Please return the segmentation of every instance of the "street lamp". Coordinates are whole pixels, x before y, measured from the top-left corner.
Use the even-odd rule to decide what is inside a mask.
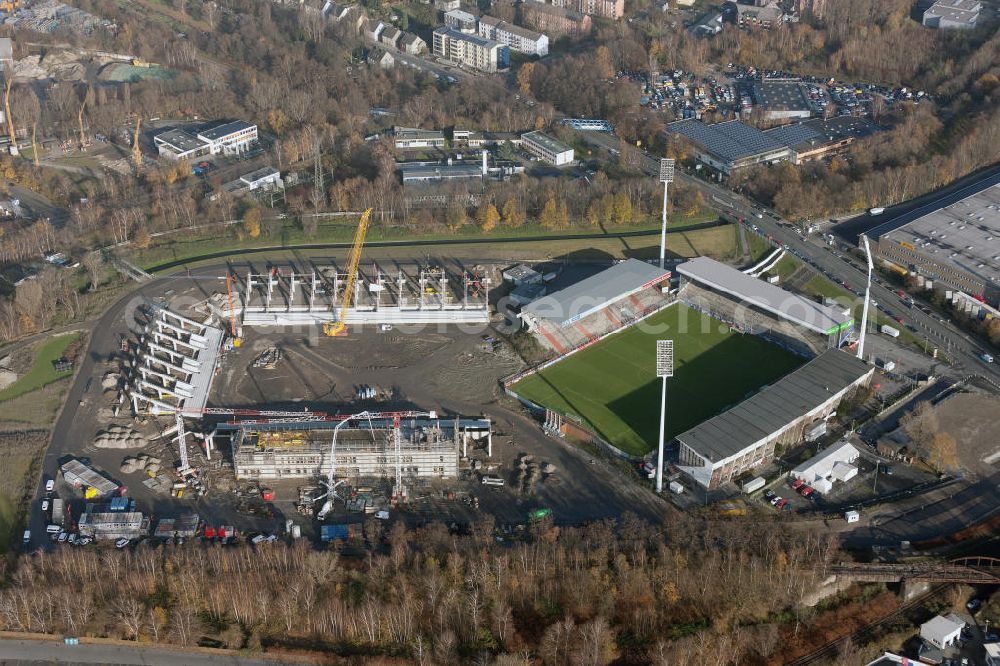
[[[662,473],[664,461],[664,444],[665,422],[666,398],[667,378],[673,376],[674,357],[673,340],[656,340],[656,375],[662,378],[662,396],[656,474],[656,493],[662,492]]]
[[[661,232],[660,265],[661,270],[665,267],[665,258],[666,240],[667,218],[668,188],[674,177],[674,173],[675,159],[664,158],[660,160],[659,181],[663,183],[664,188],[662,212],[662,228]]]

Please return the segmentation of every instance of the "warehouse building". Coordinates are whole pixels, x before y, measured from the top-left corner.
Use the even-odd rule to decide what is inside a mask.
[[[481,71],[492,73],[505,70],[509,67],[509,47],[498,42],[472,34],[467,34],[448,27],[439,27],[433,31],[433,53],[437,56],[449,61],[468,66]]]
[[[170,130],[154,136],[154,142],[160,156],[173,160],[188,160],[211,155],[235,155],[245,152],[259,140],[257,126],[243,121],[235,121],[216,126],[194,134],[178,129]]]
[[[235,476],[242,479],[310,478],[328,475],[332,464],[336,477],[355,480],[363,478],[394,478],[396,465],[400,465],[402,478],[456,478],[458,471],[459,457],[466,455],[470,444],[482,441],[491,453],[491,423],[488,419],[436,418],[402,419],[399,425],[399,446],[397,450],[393,421],[383,419],[364,421],[364,427],[342,427],[333,435],[338,423],[329,421],[238,424],[220,424],[214,435],[230,434]]]
[[[427,130],[418,128],[398,127],[393,128],[394,145],[396,149],[444,148],[446,145],[446,140],[443,132],[439,130]]]
[[[1000,303],[1000,176],[993,176],[973,186],[974,191],[963,199],[929,212],[926,207],[920,207],[871,230],[867,235],[875,244],[874,250],[882,260],[899,268],[901,272],[913,273],[936,288],[946,290],[957,290],[995,307]]]
[[[674,122],[667,125],[667,133],[682,137],[692,144],[698,160],[728,176],[734,172],[754,165],[775,163],[791,159],[792,153],[789,147],[756,128],[736,120],[709,125],[693,118]]]
[[[827,338],[830,345],[839,347],[846,337],[853,332],[854,320],[848,308],[824,305],[743,273],[736,269],[707,257],[698,257],[677,266],[677,271],[681,278],[722,294]]]
[[[836,482],[845,482],[857,476],[859,471],[856,463],[860,456],[860,451],[848,442],[842,441],[831,445],[810,459],[793,469],[790,474],[792,478],[800,479],[821,493],[829,493]]]
[[[792,152],[791,159],[794,164],[801,164],[844,151],[856,141],[871,136],[879,130],[879,126],[867,118],[850,116],[842,116],[828,119],[813,119],[765,130],[764,134],[789,148]]]
[[[768,119],[810,118],[814,110],[802,83],[797,81],[764,80],[753,83],[752,94],[755,103],[764,110]],[[749,10],[759,10],[765,8],[740,6]]]
[[[776,444],[793,444],[801,441],[808,425],[829,416],[843,399],[870,380],[875,368],[843,351],[832,348],[736,406],[677,436],[680,469],[703,488],[714,489],[740,475],[773,459]]]
[[[535,131],[522,134],[522,148],[530,154],[543,161],[559,166],[572,163],[574,159],[574,149],[551,136],[539,131]]]
[[[515,25],[511,24],[490,16],[481,16],[479,23],[478,31],[480,36],[506,45],[513,51],[529,55],[543,57],[548,54],[549,41],[546,35]]]
[[[977,0],[939,0],[924,11],[922,22],[924,26],[941,29],[961,30],[974,28],[978,23],[979,17],[982,10],[982,3]]]

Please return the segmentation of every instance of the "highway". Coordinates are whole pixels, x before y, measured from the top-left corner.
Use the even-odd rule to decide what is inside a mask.
[[[134,646],[120,644],[90,644],[66,645],[62,642],[38,640],[0,639],[0,663],[35,664],[117,664],[159,666],[174,666],[181,663],[190,666],[217,666],[221,664],[231,664],[235,666],[267,666],[292,662],[250,658],[243,655],[229,654],[219,651],[206,652],[186,651],[176,648],[155,648],[138,644]]]
[[[741,217],[760,228],[763,234],[769,236],[831,279],[844,285],[862,299],[867,278],[866,272],[844,255],[830,247],[797,232],[793,224],[783,219],[777,214],[720,185],[708,182],[678,169],[675,173],[678,180],[701,190],[707,205],[731,218]],[[981,375],[1000,385],[1000,371],[995,364],[986,364],[978,356],[985,347],[950,322],[906,304],[891,287],[874,276],[871,296],[883,311],[887,308],[904,319],[905,323],[915,326],[918,332],[953,360],[953,372],[958,376]],[[580,136],[590,144],[606,149],[619,150],[619,139],[611,134],[597,132],[579,132]],[[642,152],[639,165],[644,172],[652,176],[659,176],[659,159]],[[958,198],[972,186],[961,187],[944,195],[947,199]],[[914,210],[922,210],[939,204],[926,203]],[[986,177],[1000,179],[995,172]]]

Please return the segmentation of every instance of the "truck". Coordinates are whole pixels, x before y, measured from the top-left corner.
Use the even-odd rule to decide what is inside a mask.
[[[52,523],[62,525],[65,519],[64,508],[64,500],[60,498],[54,498],[52,501]]]
[[[742,492],[746,494],[750,494],[764,487],[766,480],[762,477],[758,476],[753,479],[746,482],[742,485]]]
[[[984,352],[980,354],[980,359],[984,361],[986,363],[992,363],[994,362],[994,358],[991,354]]]
[[[498,476],[492,475],[484,475],[481,480],[482,485],[502,486],[505,485],[504,479]]]
[[[899,330],[891,326],[887,325],[882,325],[879,330],[884,334],[890,337],[898,338],[900,334]]]

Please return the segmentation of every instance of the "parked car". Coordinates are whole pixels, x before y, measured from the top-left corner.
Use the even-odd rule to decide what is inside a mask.
[[[776,496],[771,499],[770,502],[773,506],[776,506],[779,502],[784,501],[782,497],[776,495]]]
[[[23,538],[22,540],[23,544],[27,544],[29,543],[31,538],[31,534],[30,530],[25,530],[23,534]]]
[[[974,598],[967,602],[966,606],[969,611],[973,613],[977,612],[981,607],[982,603],[983,602],[979,599]]]
[[[801,479],[795,479],[790,485],[793,490],[797,490],[804,485],[805,482]]]
[[[49,504],[50,504],[48,499],[43,499],[41,504],[41,508],[43,512],[47,512],[49,509]]]
[[[789,503],[787,499],[781,499],[774,505],[777,509],[781,510],[785,509],[789,507]]]
[[[772,490],[769,489],[765,491],[764,496],[766,500],[770,501],[776,497],[776,493]]]
[[[116,548],[124,548],[130,544],[130,540],[126,538],[119,538],[115,543]]]
[[[807,485],[805,485],[799,489],[799,493],[804,497],[809,497],[814,493],[814,489]]]
[[[46,481],[45,487],[45,491],[48,492],[53,492],[55,483],[53,479],[50,479]]]

